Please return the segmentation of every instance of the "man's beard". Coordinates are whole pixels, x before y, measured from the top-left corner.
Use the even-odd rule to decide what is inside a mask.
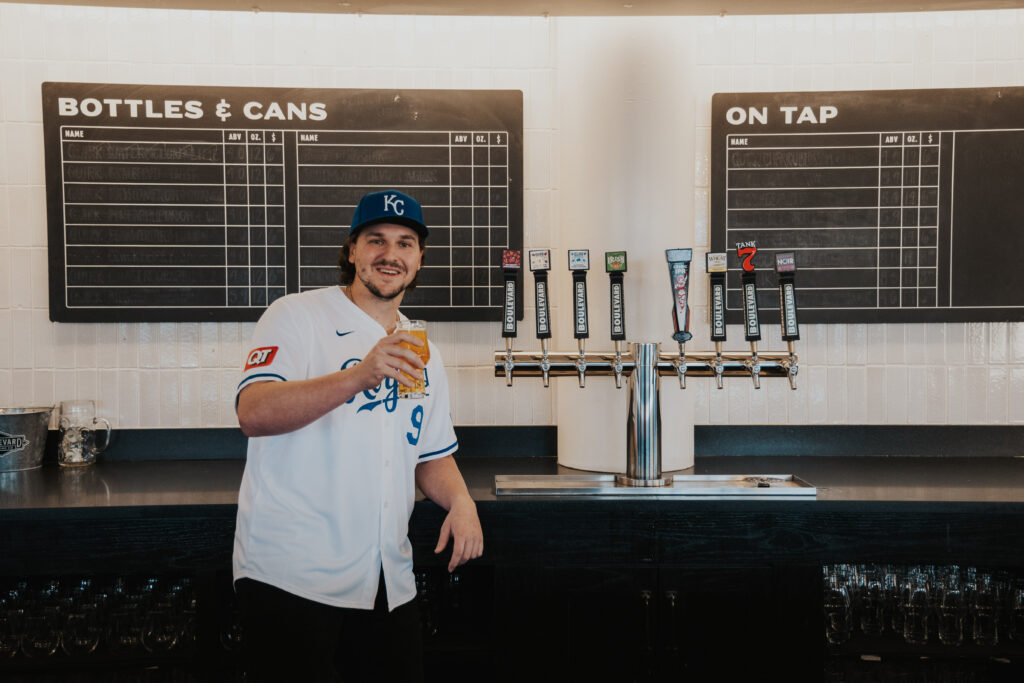
[[[394,292],[386,293],[381,290],[368,278],[360,276],[359,279],[370,293],[379,299],[389,301],[394,299],[405,292],[410,283],[404,283],[398,286]],[[404,268],[381,262],[371,265],[371,271],[379,265],[388,266],[406,272]]]

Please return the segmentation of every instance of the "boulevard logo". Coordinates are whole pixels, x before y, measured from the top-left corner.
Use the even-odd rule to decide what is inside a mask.
[[[575,326],[577,334],[585,334],[588,332],[587,317],[586,292],[586,286],[584,281],[579,281],[575,283]]]
[[[5,455],[9,453],[18,451],[26,447],[29,443],[28,439],[23,435],[13,435],[0,431],[0,456]]]
[[[505,301],[504,324],[505,332],[516,333],[515,306],[515,283],[512,279],[505,282]]]
[[[713,312],[712,323],[712,337],[724,337],[726,334],[726,328],[724,316],[724,285],[715,283],[712,287],[712,308]]]
[[[612,335],[620,336],[624,334],[623,305],[623,287],[621,283],[612,283],[611,288],[611,328]]]
[[[537,320],[537,334],[545,334],[549,333],[548,306],[546,288],[546,282],[541,281],[536,283],[536,298]]]
[[[746,334],[749,336],[759,336],[759,325],[757,311],[756,288],[753,283],[746,283],[744,286],[745,308],[746,316]]]
[[[798,333],[794,286],[790,283],[785,283],[782,288],[785,305],[785,332],[786,336],[796,336]]]

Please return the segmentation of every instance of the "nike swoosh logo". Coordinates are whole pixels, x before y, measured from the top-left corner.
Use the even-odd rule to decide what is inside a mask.
[[[352,333],[353,331],[344,332],[336,331],[337,336],[342,337]]]

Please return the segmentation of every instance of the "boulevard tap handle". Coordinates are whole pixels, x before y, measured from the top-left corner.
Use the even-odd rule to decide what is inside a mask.
[[[727,328],[725,320],[725,309],[727,258],[727,253],[723,252],[706,253],[706,269],[710,281],[711,333],[710,338],[714,342],[716,355],[710,363],[715,374],[717,388],[721,390],[724,386],[723,382],[724,366],[721,352],[723,343],[727,337]]]
[[[757,247],[754,241],[736,243],[737,255],[743,271],[741,277],[744,318],[745,338],[750,344],[752,354],[750,360],[745,363],[750,373],[755,389],[760,389],[759,377],[760,371],[757,348],[757,342],[761,339],[757,298],[756,275],[753,260],[757,252]]]
[[[529,250],[530,270],[534,273],[535,287],[536,331],[537,338],[542,340],[549,339],[551,335],[549,305],[547,274],[550,269],[550,250]]]
[[[506,355],[504,366],[507,386],[511,386],[514,365],[512,350],[512,340],[517,336],[516,299],[516,285],[517,275],[521,267],[521,252],[517,250],[503,250],[502,263],[504,278],[504,289],[505,299],[502,334],[505,339]]]
[[[795,253],[789,252],[776,254],[776,270],[779,280],[780,308],[782,335],[782,339],[787,342],[799,341],[799,329],[795,296]]]
[[[513,338],[517,337],[516,298],[516,280],[521,267],[521,252],[517,250],[503,250],[502,261],[502,267],[504,278],[504,309],[502,335],[505,338]]]
[[[706,254],[706,270],[709,276],[710,283],[711,329],[710,339],[718,344],[727,340],[727,330],[725,318],[726,277],[727,267],[727,254],[723,252]]]
[[[675,331],[672,338],[679,343],[679,358],[675,363],[680,384],[680,388],[686,389],[686,375],[687,367],[685,358],[684,345],[692,336],[688,329],[689,325],[689,318],[688,297],[690,264],[692,260],[692,249],[671,249],[666,251],[666,258],[668,263],[673,296],[673,321]]]
[[[605,253],[606,265],[606,270],[609,274],[610,286],[610,337],[614,343],[616,356],[613,365],[616,387],[621,388],[622,365],[620,343],[626,339],[625,326],[624,299],[624,274],[627,269],[627,256],[625,251]]]
[[[758,309],[755,267],[753,263],[753,259],[757,252],[757,247],[755,241],[737,242],[737,255],[743,270],[741,278],[743,297],[745,328],[745,339],[749,342],[756,342],[761,340]]]
[[[574,335],[578,343],[578,356],[576,363],[580,388],[585,387],[586,362],[585,358],[584,341],[589,335],[586,282],[586,275],[589,268],[589,249],[568,250],[568,264],[573,280],[573,305]]]
[[[536,335],[541,342],[542,354],[541,369],[544,387],[549,387],[549,377],[550,365],[547,345],[547,341],[551,336],[549,303],[547,273],[550,269],[550,250],[529,250],[530,270],[534,273],[535,285]]]
[[[572,274],[573,282],[574,338],[579,339],[585,339],[589,337],[586,278],[589,267],[589,250],[568,250],[568,266]]]
[[[782,331],[782,339],[788,343],[789,358],[783,364],[787,369],[791,389],[796,389],[795,379],[798,369],[794,348],[794,342],[799,340],[799,329],[795,296],[795,253],[790,252],[776,254],[776,269],[779,279],[780,309],[780,320]]]

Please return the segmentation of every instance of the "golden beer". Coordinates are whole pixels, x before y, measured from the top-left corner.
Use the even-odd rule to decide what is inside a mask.
[[[422,341],[423,346],[415,346],[409,343],[402,342],[400,345],[417,353],[425,366],[429,362],[430,355],[427,340],[426,323],[422,320],[403,320],[398,323],[397,330],[410,333]],[[413,377],[403,373],[414,382],[414,387],[408,387],[398,382],[398,394],[400,398],[422,398],[426,397],[425,379]]]

